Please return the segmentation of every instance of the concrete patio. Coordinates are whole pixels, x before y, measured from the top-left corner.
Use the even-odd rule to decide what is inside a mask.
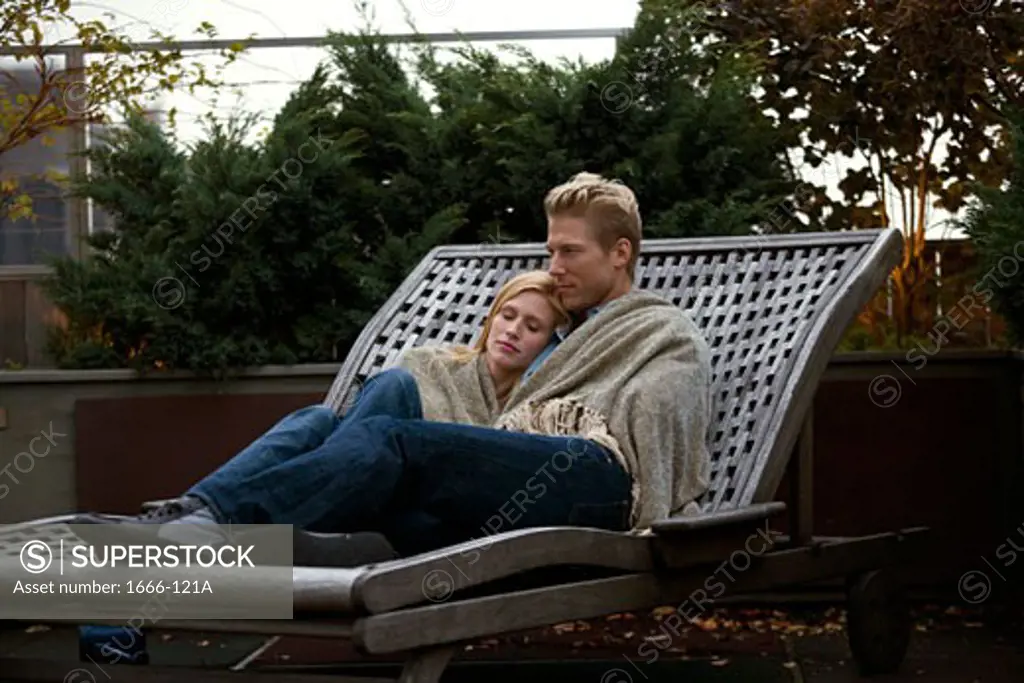
[[[452,682],[486,680],[490,683],[519,682],[523,680],[559,680],[595,683],[656,683],[660,681],[780,683],[849,683],[862,680],[852,666],[843,630],[841,608],[823,606],[811,608],[733,608],[717,611],[674,639],[658,627],[665,610],[642,615],[629,614],[513,634],[468,645],[441,680]],[[994,608],[984,611],[967,611],[956,606],[922,605],[915,609],[916,629],[907,658],[900,674],[870,679],[885,683],[1018,683],[1024,679],[1024,634],[1021,609]],[[344,643],[289,638],[270,641],[259,636],[151,631],[148,635],[152,670],[182,666],[208,666],[225,670],[233,666],[270,675],[310,669],[330,680],[332,674],[395,675],[397,664],[386,658],[361,658]],[[0,632],[0,653],[33,659],[65,655],[71,672],[78,647],[75,629],[34,627]],[[148,667],[106,666],[109,680],[126,679]],[[82,677],[69,683],[92,683]]]

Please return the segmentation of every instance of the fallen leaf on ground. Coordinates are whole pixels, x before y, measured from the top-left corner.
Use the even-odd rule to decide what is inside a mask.
[[[696,620],[696,625],[700,628],[705,630],[712,631],[718,629],[719,623],[716,619],[712,617],[705,620]]]
[[[553,625],[551,628],[558,634],[586,631],[592,630],[590,624],[584,621],[577,620],[573,622],[565,622]]]

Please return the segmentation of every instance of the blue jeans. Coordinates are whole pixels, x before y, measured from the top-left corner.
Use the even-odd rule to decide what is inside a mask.
[[[341,418],[327,406],[308,406],[287,416],[241,452],[186,492],[203,500],[221,523],[251,524],[274,523],[325,532],[382,531],[402,554],[420,552],[496,533],[533,526],[573,525],[615,530],[628,529],[631,498],[631,479],[611,453],[596,443],[576,437],[550,437],[461,424],[424,421],[415,379],[405,369],[391,368],[368,379],[350,410]]]

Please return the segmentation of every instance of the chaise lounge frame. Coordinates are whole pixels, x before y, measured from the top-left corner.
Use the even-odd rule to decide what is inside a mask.
[[[681,619],[688,619],[720,599],[841,578],[847,580],[849,644],[862,675],[896,671],[905,656],[911,629],[900,586],[890,570],[916,552],[928,529],[918,527],[853,538],[823,538],[812,535],[813,398],[823,372],[845,329],[897,265],[904,245],[899,231],[881,230],[740,237],[645,240],[637,268],[635,286],[664,295],[689,312],[705,334],[713,352],[715,417],[708,436],[712,455],[709,491],[699,500],[701,515],[661,520],[645,536],[574,527],[528,528],[502,532],[438,551],[359,568],[297,567],[293,570],[295,617],[292,621],[162,621],[155,628],[350,639],[364,653],[400,655],[406,662],[398,681],[436,683],[455,652],[468,642],[502,633],[666,605],[678,606]],[[434,249],[414,269],[365,328],[345,360],[324,401],[342,413],[362,380],[390,364],[405,347],[429,343],[471,343],[495,291],[513,273],[546,265],[544,244],[445,246]],[[4,680],[59,681],[73,668],[86,669],[103,681],[98,666],[70,661],[32,660],[0,657]],[[118,666],[118,676],[125,681],[173,680],[186,676],[195,681],[236,681],[264,674],[202,669]],[[33,538],[61,525],[61,517],[28,522],[0,537],[0,556],[17,551],[18,534]],[[365,677],[328,677],[276,672],[274,681],[368,681]],[[788,513],[788,534],[766,533],[773,517]],[[786,503],[773,500],[788,470],[791,494]],[[726,584],[725,595],[707,595],[712,574]]]

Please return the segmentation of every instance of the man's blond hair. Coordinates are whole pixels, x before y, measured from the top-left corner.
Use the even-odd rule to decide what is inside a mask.
[[[566,182],[551,189],[546,196],[544,202],[545,213],[549,218],[561,215],[567,215],[586,219],[593,232],[593,236],[605,250],[610,250],[619,239],[627,238],[631,245],[631,257],[627,267],[627,274],[632,282],[640,250],[642,222],[637,199],[633,191],[621,181],[608,179],[595,173],[582,172],[575,175]]]

